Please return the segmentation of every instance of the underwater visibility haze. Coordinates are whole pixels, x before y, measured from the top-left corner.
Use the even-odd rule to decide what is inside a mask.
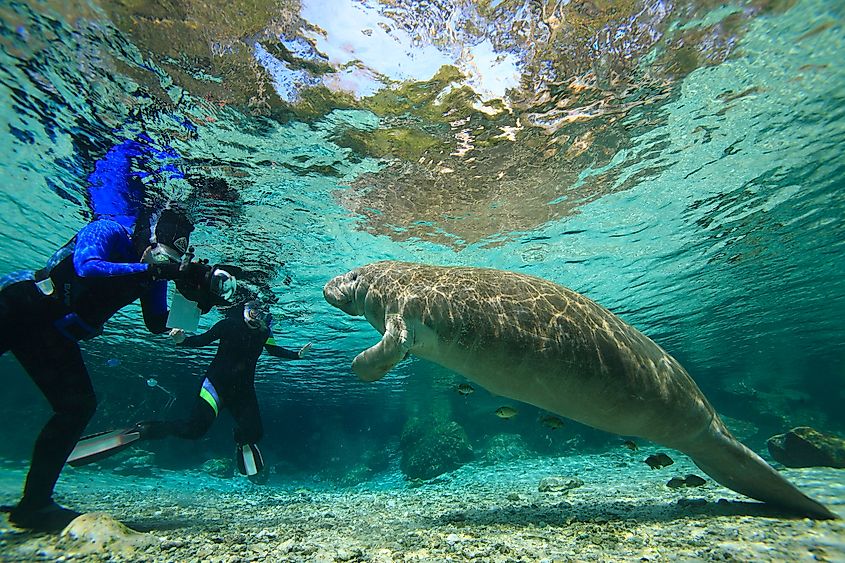
[[[264,354],[257,362],[255,385],[262,421],[266,483],[256,484],[236,474],[231,419],[222,415],[202,439],[152,441],[90,467],[64,469],[55,497],[83,512],[104,511],[161,541],[112,556],[163,561],[194,557],[218,560],[625,560],[651,558],[796,560],[845,558],[845,530],[840,522],[810,523],[747,507],[748,499],[714,483],[697,488],[700,471],[682,454],[639,438],[606,433],[489,390],[440,365],[409,354],[377,382],[363,382],[352,371],[353,358],[383,338],[367,319],[345,315],[324,299],[323,288],[333,277],[380,260],[504,270],[539,277],[586,296],[653,340],[684,367],[735,436],[780,471],[766,441],[801,426],[826,434],[837,461],[784,471],[786,478],[841,517],[845,509],[845,179],[845,4],[835,0],[423,0],[231,0],[28,0],[0,2],[0,274],[43,268],[52,254],[92,220],[173,206],[186,210],[196,227],[190,237],[198,258],[238,266],[239,301],[251,294],[270,304],[275,343],[293,351],[311,342],[309,355],[290,363]],[[102,336],[80,343],[99,403],[86,434],[188,415],[216,347],[187,349],[147,330],[137,301],[107,321]],[[2,503],[17,502],[36,438],[51,409],[13,355],[2,355],[0,407],[9,423],[0,429]],[[28,535],[0,529],[0,559],[50,558],[77,548]],[[227,316],[223,306],[201,317],[199,333]]]

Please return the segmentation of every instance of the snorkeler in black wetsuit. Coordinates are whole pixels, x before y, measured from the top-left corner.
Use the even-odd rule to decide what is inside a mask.
[[[167,280],[177,280],[187,288],[195,286],[208,267],[200,263],[182,263],[193,226],[183,212],[165,208],[152,230],[148,215],[138,219],[133,232],[114,220],[100,219],[81,229],[73,239],[57,251],[42,270],[17,272],[0,278],[0,354],[11,351],[50,403],[53,413],[36,440],[22,498],[16,507],[8,507],[10,522],[18,527],[48,531],[61,529],[80,513],[55,504],[52,494],[63,465],[96,409],[97,400],[78,343],[101,334],[104,323],[120,309],[140,298],[145,324],[150,332],[157,334],[166,331],[167,309]]]
[[[264,463],[257,445],[264,433],[254,385],[256,362],[264,349],[273,356],[289,360],[302,359],[311,347],[309,342],[297,352],[276,345],[271,330],[272,317],[258,301],[248,301],[237,313],[218,322],[208,332],[187,338],[181,330],[170,331],[176,345],[195,348],[206,346],[219,339],[218,350],[207,371],[191,414],[188,418],[174,421],[152,421],[139,423],[134,430],[139,432],[141,439],[156,439],[172,436],[188,439],[198,439],[206,433],[216,418],[221,408],[226,408],[232,415],[236,423],[234,438],[237,445],[236,455],[239,471],[250,477],[261,472]]]

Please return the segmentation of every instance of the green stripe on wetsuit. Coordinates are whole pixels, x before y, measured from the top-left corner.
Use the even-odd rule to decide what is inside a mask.
[[[217,393],[210,381],[206,378],[204,381],[199,396],[211,406],[216,416],[219,414],[219,398]]]

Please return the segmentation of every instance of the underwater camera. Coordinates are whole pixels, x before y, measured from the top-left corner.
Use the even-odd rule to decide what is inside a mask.
[[[222,264],[210,265],[207,260],[201,259],[194,261],[193,247],[183,256],[180,269],[183,275],[175,282],[176,290],[186,299],[195,303],[202,312],[206,313],[214,306],[230,304],[230,300],[234,297],[237,287],[237,276],[243,271],[240,267]]]

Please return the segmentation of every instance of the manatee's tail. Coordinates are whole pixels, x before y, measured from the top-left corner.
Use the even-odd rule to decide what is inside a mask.
[[[770,466],[759,456],[734,438],[716,418],[711,427],[711,439],[697,447],[684,450],[690,456],[698,467],[719,483],[735,491],[747,496],[813,519],[838,519],[837,515],[820,503],[805,495]]]

